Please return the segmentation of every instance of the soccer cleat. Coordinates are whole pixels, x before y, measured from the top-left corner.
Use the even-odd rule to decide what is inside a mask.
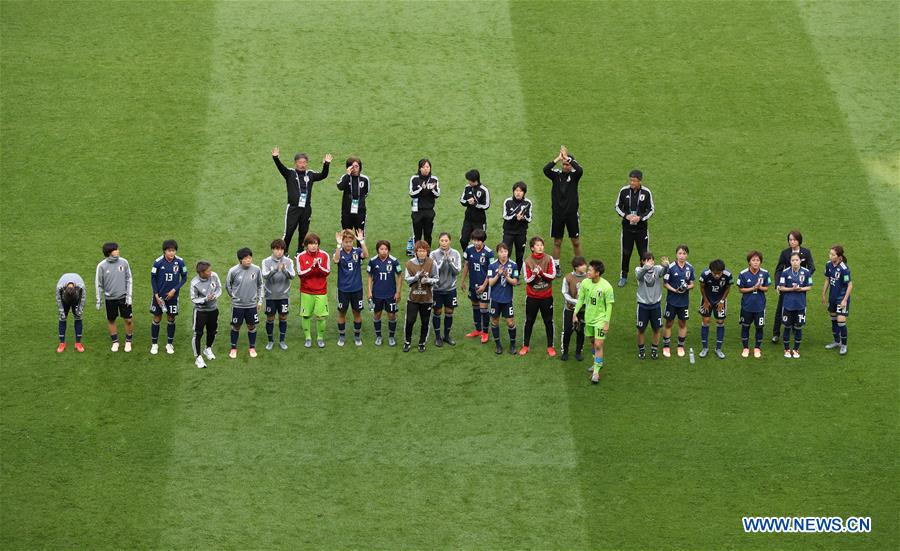
[[[202,369],[208,367],[203,359],[202,355],[198,355],[195,360],[195,366],[198,368]]]
[[[618,287],[625,287],[627,283],[627,278],[623,277],[618,281]]]
[[[151,355],[155,355],[158,354],[159,349],[158,344],[154,344],[156,343],[152,344],[151,343],[150,353]]]
[[[637,355],[640,360],[644,360],[645,358],[645,350],[640,350],[640,348]]]
[[[498,343],[495,348],[495,354],[497,355],[501,355],[503,354],[503,350],[502,345]]]
[[[658,349],[651,349],[651,356],[650,356],[652,360],[657,360],[658,358]]]
[[[268,351],[269,351],[273,350],[274,346],[274,342],[270,341],[265,345],[265,349]]]
[[[174,354],[175,352],[174,346],[171,344],[166,344],[166,353],[169,354]]]
[[[215,360],[216,358],[211,348],[212,347],[207,347],[203,352],[203,353],[206,357],[207,360]]]
[[[453,338],[448,335],[444,335],[443,342],[451,346],[455,346],[456,342]]]
[[[345,338],[343,335],[339,335],[337,342],[337,344],[339,347],[343,347],[345,344]]]
[[[228,354],[228,357],[231,359],[236,359],[237,355],[237,349],[235,348],[231,348]]]
[[[685,355],[685,350],[683,346],[678,346],[677,349],[677,356],[680,357],[684,357]]]
[[[778,343],[780,339],[778,334],[772,336],[771,341],[773,343]]]
[[[402,351],[405,353],[409,352],[410,348],[410,343],[406,342],[405,342],[403,346]]]
[[[669,347],[665,346],[664,348],[663,346],[662,352],[663,356],[667,358],[671,356],[671,352]]]
[[[325,342],[323,338],[318,338],[317,341],[317,346],[320,348],[324,348],[325,346]]]
[[[715,352],[716,356],[720,359],[725,359],[726,356],[725,355],[720,349],[716,349]]]
[[[750,352],[749,348],[744,348],[742,351],[741,355],[744,359],[745,358],[749,357]]]
[[[124,347],[124,352],[131,352],[132,350],[132,344],[130,341],[126,341]]]
[[[841,345],[840,348],[839,354],[842,355],[846,355],[847,353],[847,345]]]
[[[419,343],[418,346],[418,350],[420,353],[424,353],[426,349],[426,347],[425,343]]]
[[[518,353],[520,356],[524,356],[528,353],[529,349],[529,347],[527,346],[522,346],[519,351]]]
[[[362,346],[363,343],[361,337],[354,337],[354,342],[355,346]]]
[[[516,355],[518,351],[517,350],[515,344],[511,343],[509,349],[509,353],[512,355]]]
[[[568,353],[569,352],[565,351],[559,357],[561,361],[568,361],[569,358]]]
[[[85,350],[84,345],[83,347],[82,343],[77,343],[76,342],[75,347],[76,352],[83,353]]]
[[[482,333],[481,331],[476,329],[470,332],[465,335],[466,338],[471,338],[480,337]]]
[[[304,346],[307,348],[311,348],[312,346],[312,340],[310,339],[306,339],[304,343]]]
[[[113,342],[111,346],[111,351],[113,352],[117,352],[119,349],[119,343],[117,342]]]
[[[550,357],[554,357],[557,355],[555,350],[553,346],[549,346],[547,349],[548,356]]]
[[[784,357],[790,359],[792,358],[791,350],[787,349],[784,351]]]
[[[443,341],[440,335],[439,334],[435,334],[434,343],[436,347],[442,347],[443,345]]]
[[[841,346],[840,343],[835,341],[825,345],[825,348],[829,350],[838,348]]]
[[[575,360],[579,362],[583,360],[583,355],[581,351],[579,350],[580,351],[576,351],[575,356],[574,354]]]
[[[792,358],[797,359],[801,358],[800,357],[800,354],[798,350],[793,350],[792,353]]]
[[[282,350],[286,350],[288,349],[288,345],[283,341],[279,341],[279,346]]]
[[[377,346],[381,346],[383,341],[381,336],[376,336],[375,341],[375,345]]]
[[[761,349],[757,348],[754,348],[753,353],[754,357],[757,358],[761,358]]]
[[[388,345],[392,347],[396,346],[397,342],[395,338],[393,337],[389,337],[388,340]]]
[[[708,354],[708,348],[702,348],[699,353],[699,357],[701,358],[705,358]]]
[[[66,343],[59,343],[59,344],[56,350],[57,353],[61,353],[65,351],[66,347]]]
[[[256,358],[258,354],[255,348],[249,348],[249,356],[252,358]]]
[[[592,373],[591,378],[591,384],[595,384],[599,383],[599,371],[596,371]]]
[[[481,344],[485,344],[488,342],[489,338],[488,334],[486,332],[482,332],[481,337]]]

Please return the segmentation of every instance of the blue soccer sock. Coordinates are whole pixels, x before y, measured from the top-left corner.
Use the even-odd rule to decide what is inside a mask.
[[[486,331],[490,324],[490,315],[488,309],[480,309],[481,318],[481,322],[483,330]]]
[[[686,337],[678,336],[677,340],[678,346],[679,348],[683,348],[685,344],[685,341]]]
[[[127,342],[132,342],[133,336],[134,335],[130,333],[126,333],[125,336],[126,343]]]
[[[373,321],[374,328],[375,332],[376,337],[381,337],[382,335],[382,323],[380,319],[378,319]]]
[[[834,342],[839,343],[841,339],[840,338],[840,330],[839,325],[836,319],[832,317],[832,331],[834,339]]]
[[[500,344],[500,336],[499,325],[492,325],[491,328],[491,332],[494,340],[499,347]]]
[[[346,323],[337,323],[337,325],[339,337],[344,337],[345,335]]]
[[[80,343],[82,338],[83,330],[83,320],[79,319],[75,319],[74,326],[76,343]]]
[[[791,330],[789,326],[784,326],[782,338],[785,350],[790,349],[790,342]]]
[[[477,331],[482,331],[482,321],[481,312],[478,306],[473,306],[473,319],[476,332]]]
[[[763,338],[763,334],[764,332],[763,327],[761,327],[757,325],[756,327],[755,334],[755,348],[760,348]]]
[[[174,321],[167,324],[167,344],[173,344],[175,335],[176,324]]]
[[[152,344],[157,344],[159,336],[160,330],[160,326],[159,322],[153,321],[151,323],[151,340]]]
[[[361,334],[362,322],[358,322],[354,321],[353,324],[354,336],[355,338],[359,338]]]
[[[716,328],[716,350],[720,350],[724,342],[725,328],[724,324],[719,324]]]
[[[232,329],[230,333],[230,338],[231,348],[233,349],[237,348],[237,344],[239,335],[239,331]]]
[[[748,325],[741,325],[741,341],[744,349],[749,348],[749,341],[750,329]]]
[[[802,340],[802,328],[798,328],[794,330],[794,348],[795,350],[799,350]]]
[[[248,330],[249,349],[250,348],[255,348],[256,339],[257,331],[255,327],[253,330]]]
[[[434,329],[436,335],[440,335],[441,323],[441,315],[436,313],[432,315],[432,325]]]
[[[66,320],[60,320],[58,323],[58,335],[60,343],[65,343],[66,339],[66,332],[67,324]]]
[[[839,331],[840,337],[840,343],[845,346],[847,345],[848,330],[845,322],[838,322]]]
[[[709,328],[708,324],[701,324],[701,341],[703,349],[708,348]]]
[[[397,325],[397,321],[395,320],[388,320],[389,337],[394,337],[396,332]]]
[[[517,330],[516,326],[511,326],[513,327],[508,327],[508,333],[510,341],[510,345],[514,345],[516,341],[516,338]]]
[[[274,342],[274,321],[267,320],[265,324],[265,328],[269,343],[270,342]]]
[[[450,335],[451,329],[453,322],[453,314],[444,314],[444,336],[446,337]]]
[[[110,335],[111,340],[113,343],[117,343],[119,340],[119,338],[118,333],[114,333]]]
[[[285,342],[286,333],[287,329],[287,319],[283,320],[279,320],[279,334],[280,332],[279,339],[281,343]],[[271,341],[271,336],[270,339]]]
[[[670,347],[671,339],[670,337],[664,337],[663,340],[663,346],[664,348],[668,348]]]

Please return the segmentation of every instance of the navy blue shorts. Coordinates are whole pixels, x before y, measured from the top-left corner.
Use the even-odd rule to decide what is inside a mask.
[[[475,288],[470,287],[468,293],[469,299],[474,303],[489,303],[489,292],[487,287],[483,293],[477,294]]]
[[[445,307],[452,308],[456,308],[458,305],[457,293],[456,289],[449,291],[433,291],[433,309],[440,309]]]
[[[362,290],[351,292],[346,292],[338,290],[338,310],[341,312],[346,312],[350,307],[356,312],[361,312],[363,308],[363,294]]]
[[[662,325],[661,307],[659,303],[652,305],[644,305],[638,304],[636,317],[637,321],[636,325],[639,330],[645,330],[648,326],[657,331]]]
[[[108,321],[113,321],[120,316],[124,319],[130,319],[133,317],[132,312],[132,306],[127,304],[126,303],[126,299],[124,297],[119,299],[106,299],[105,304]]]
[[[742,309],[740,313],[740,324],[744,326],[750,326],[752,325],[762,327],[765,325],[765,312],[748,312]]]
[[[512,303],[499,303],[491,300],[490,307],[490,313],[491,317],[496,318],[502,317],[507,318],[514,318],[514,309]]]
[[[850,304],[850,300],[848,299],[845,310],[840,307],[840,301],[834,300],[829,299],[828,311],[832,314],[836,315],[845,316],[845,317],[849,316]]]
[[[806,319],[806,309],[801,310],[782,310],[782,324],[787,328],[801,329],[805,325]]]
[[[238,326],[245,322],[249,325],[257,325],[259,322],[259,316],[257,308],[244,308],[232,307],[231,325]]]
[[[155,316],[161,316],[164,314],[175,316],[178,314],[178,295],[176,294],[171,300],[164,300],[165,307],[164,311],[155,300],[151,300],[150,313]]]
[[[396,313],[398,310],[398,306],[396,301],[392,297],[387,299],[380,298],[376,298],[373,300],[374,304],[374,312],[386,311],[389,313]]]
[[[265,313],[267,316],[282,315],[287,315],[289,312],[289,299],[266,299],[265,304]]]
[[[665,319],[670,320],[674,320],[676,317],[681,320],[689,320],[689,307],[676,307],[667,302],[664,315]]]
[[[722,320],[726,319],[727,311],[727,301],[719,301],[724,303],[724,306],[720,312],[718,307],[718,303],[711,304],[711,311],[705,309],[702,302],[698,310],[699,315],[704,318],[712,317],[717,320]]]

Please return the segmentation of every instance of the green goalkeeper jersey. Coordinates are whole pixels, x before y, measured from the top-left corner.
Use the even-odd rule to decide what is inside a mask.
[[[613,289],[610,283],[601,277],[596,283],[589,279],[585,279],[579,288],[577,302],[575,306],[576,313],[584,304],[585,308],[585,324],[596,326],[602,326],[603,323],[610,321],[611,317],[612,306],[614,302],[614,294]]]

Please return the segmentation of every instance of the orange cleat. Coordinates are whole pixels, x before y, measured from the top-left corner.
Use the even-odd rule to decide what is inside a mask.
[[[488,333],[486,332],[482,332],[481,337],[481,342],[482,344],[486,344],[488,342],[489,338]]]
[[[553,346],[551,346],[547,348],[547,350],[548,356],[553,357],[557,356],[556,355],[556,352]]]
[[[82,343],[76,343],[75,346],[75,350],[80,353],[83,353],[85,350],[84,345],[83,347]]]
[[[66,343],[60,343],[57,348],[56,351],[57,353],[61,353],[65,351],[66,347]]]
[[[519,356],[523,356],[527,354],[529,350],[529,348],[528,346],[524,346],[519,350],[518,354]]]
[[[483,333],[477,329],[472,331],[465,335],[466,338],[471,338],[480,337]]]

